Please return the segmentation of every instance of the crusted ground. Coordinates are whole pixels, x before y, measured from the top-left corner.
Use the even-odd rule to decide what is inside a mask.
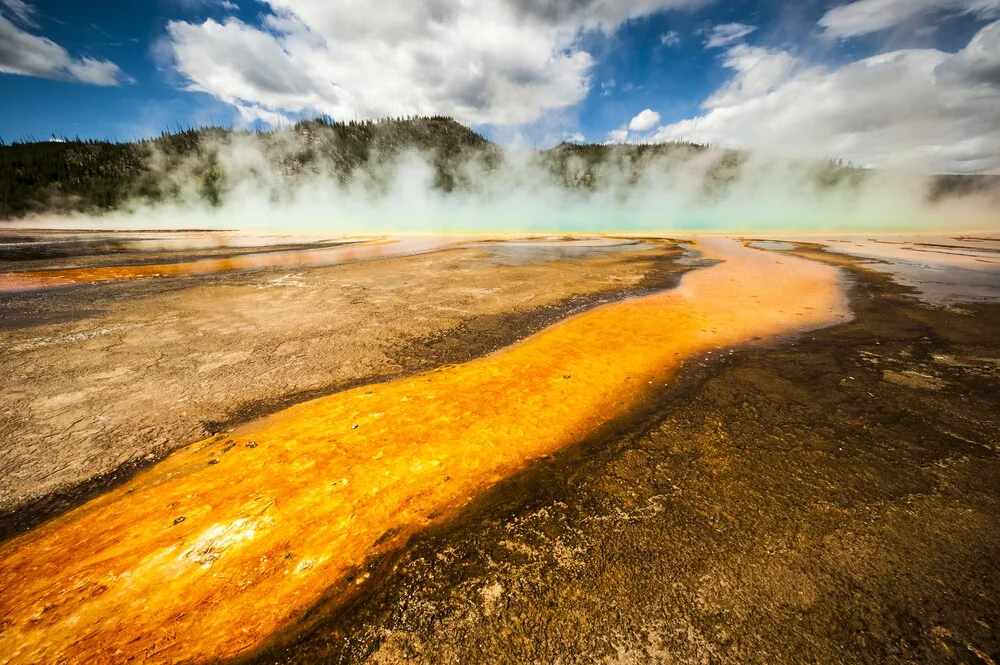
[[[504,346],[571,313],[601,302],[671,285],[687,267],[674,263],[685,251],[671,242],[646,251],[595,251],[573,261],[535,252],[526,263],[495,255],[489,248],[448,250],[429,254],[308,269],[245,271],[197,277],[152,279],[126,283],[82,286],[0,298],[0,311],[8,325],[0,338],[0,364],[6,372],[0,391],[0,536],[15,534],[115,483],[181,445],[308,398],[469,359]]]

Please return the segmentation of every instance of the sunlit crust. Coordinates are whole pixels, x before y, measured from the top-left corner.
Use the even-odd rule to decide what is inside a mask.
[[[726,262],[688,274],[678,290],[602,307],[568,320],[490,357],[383,385],[362,388],[304,403],[224,435],[186,447],[124,486],[6,545],[0,552],[0,653],[13,662],[215,659],[251,649],[314,605],[325,591],[345,581],[373,552],[393,546],[434,519],[441,519],[529,461],[578,441],[663,384],[685,357],[829,324],[845,316],[845,301],[835,269],[791,257],[744,248],[731,240],[706,240],[701,250]]]

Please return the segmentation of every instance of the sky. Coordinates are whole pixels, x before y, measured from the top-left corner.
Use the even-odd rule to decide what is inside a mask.
[[[840,158],[855,165],[931,172],[1000,173],[1000,0],[545,0],[120,0],[116,2],[0,0],[0,137],[6,141],[74,137],[125,140],[158,135],[161,131],[208,124],[266,127],[322,115],[341,120],[436,114],[451,116],[505,145],[545,147],[561,142],[653,142],[682,140],[796,156]]]

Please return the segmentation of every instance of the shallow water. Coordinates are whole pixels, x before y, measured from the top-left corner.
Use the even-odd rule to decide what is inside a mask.
[[[455,512],[493,484],[534,460],[577,442],[619,418],[665,383],[687,357],[758,342],[839,322],[849,316],[838,270],[826,265],[747,248],[732,240],[712,239],[697,243],[705,258],[723,261],[685,275],[678,289],[600,307],[567,320],[491,356],[385,384],[356,389],[314,400],[182,449],[122,487],[0,547],[0,616],[5,617],[0,649],[11,662],[220,659],[247,652],[276,631],[295,622],[326,593],[363,581],[365,560],[401,544],[409,535]]]
[[[867,267],[891,274],[898,283],[915,288],[921,300],[939,305],[1000,302],[1000,239],[986,236],[975,239],[935,235],[918,236],[888,236],[843,238],[828,244],[825,250],[873,260]]]
[[[641,251],[654,248],[654,244],[633,240],[606,238],[522,238],[498,239],[473,235],[408,235],[382,238],[344,239],[339,246],[241,254],[236,256],[141,265],[108,265],[92,267],[72,267],[0,273],[0,294],[40,290],[80,284],[113,282],[162,277],[202,275],[233,271],[275,267],[288,268],[328,266],[347,262],[431,252],[448,247],[474,248],[486,252],[486,265],[524,265],[594,257],[613,252]],[[238,234],[208,234],[192,232],[148,237],[141,234],[90,234],[85,242],[110,242],[135,252],[130,258],[152,251],[182,251],[240,247],[251,248],[314,242],[318,239],[305,236],[242,236]],[[35,243],[42,245],[63,239],[80,237],[51,234],[47,239],[7,243],[19,247]]]
[[[869,260],[865,263],[867,268],[890,274],[897,283],[913,288],[917,297],[929,304],[944,306],[965,303],[1000,303],[1000,233],[975,236],[923,235],[867,235],[781,236],[771,240],[749,242],[752,247],[777,251],[794,249],[794,242],[821,244],[826,251]]]
[[[751,241],[748,246],[758,249],[781,251],[793,250],[796,246],[792,243],[777,241]]]
[[[129,265],[67,268],[63,269],[0,273],[0,293],[21,292],[81,284],[123,281],[151,278],[202,275],[231,271],[276,267],[287,268],[328,266],[346,262],[384,258],[434,251],[450,245],[457,245],[467,241],[470,236],[448,236],[420,235],[356,241],[330,248],[310,249],[243,254],[231,257],[206,259],[149,265]]]
[[[494,265],[518,265],[541,264],[555,261],[583,259],[605,255],[609,252],[639,252],[655,248],[655,244],[634,240],[603,238],[569,239],[558,238],[554,239],[513,239],[496,242],[482,242],[469,245],[487,253],[487,263]]]

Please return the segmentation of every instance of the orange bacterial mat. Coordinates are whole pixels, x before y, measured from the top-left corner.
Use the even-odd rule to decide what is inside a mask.
[[[329,590],[344,582],[375,552],[395,546],[432,521],[443,519],[493,484],[537,458],[578,442],[656,390],[691,356],[829,325],[848,316],[839,274],[834,268],[794,257],[751,249],[729,239],[698,241],[703,254],[723,262],[687,274],[676,290],[607,305],[573,317],[489,357],[384,384],[369,386],[310,401],[178,451],[119,488],[0,547],[0,655],[9,662],[212,661],[246,652],[299,618]]]

